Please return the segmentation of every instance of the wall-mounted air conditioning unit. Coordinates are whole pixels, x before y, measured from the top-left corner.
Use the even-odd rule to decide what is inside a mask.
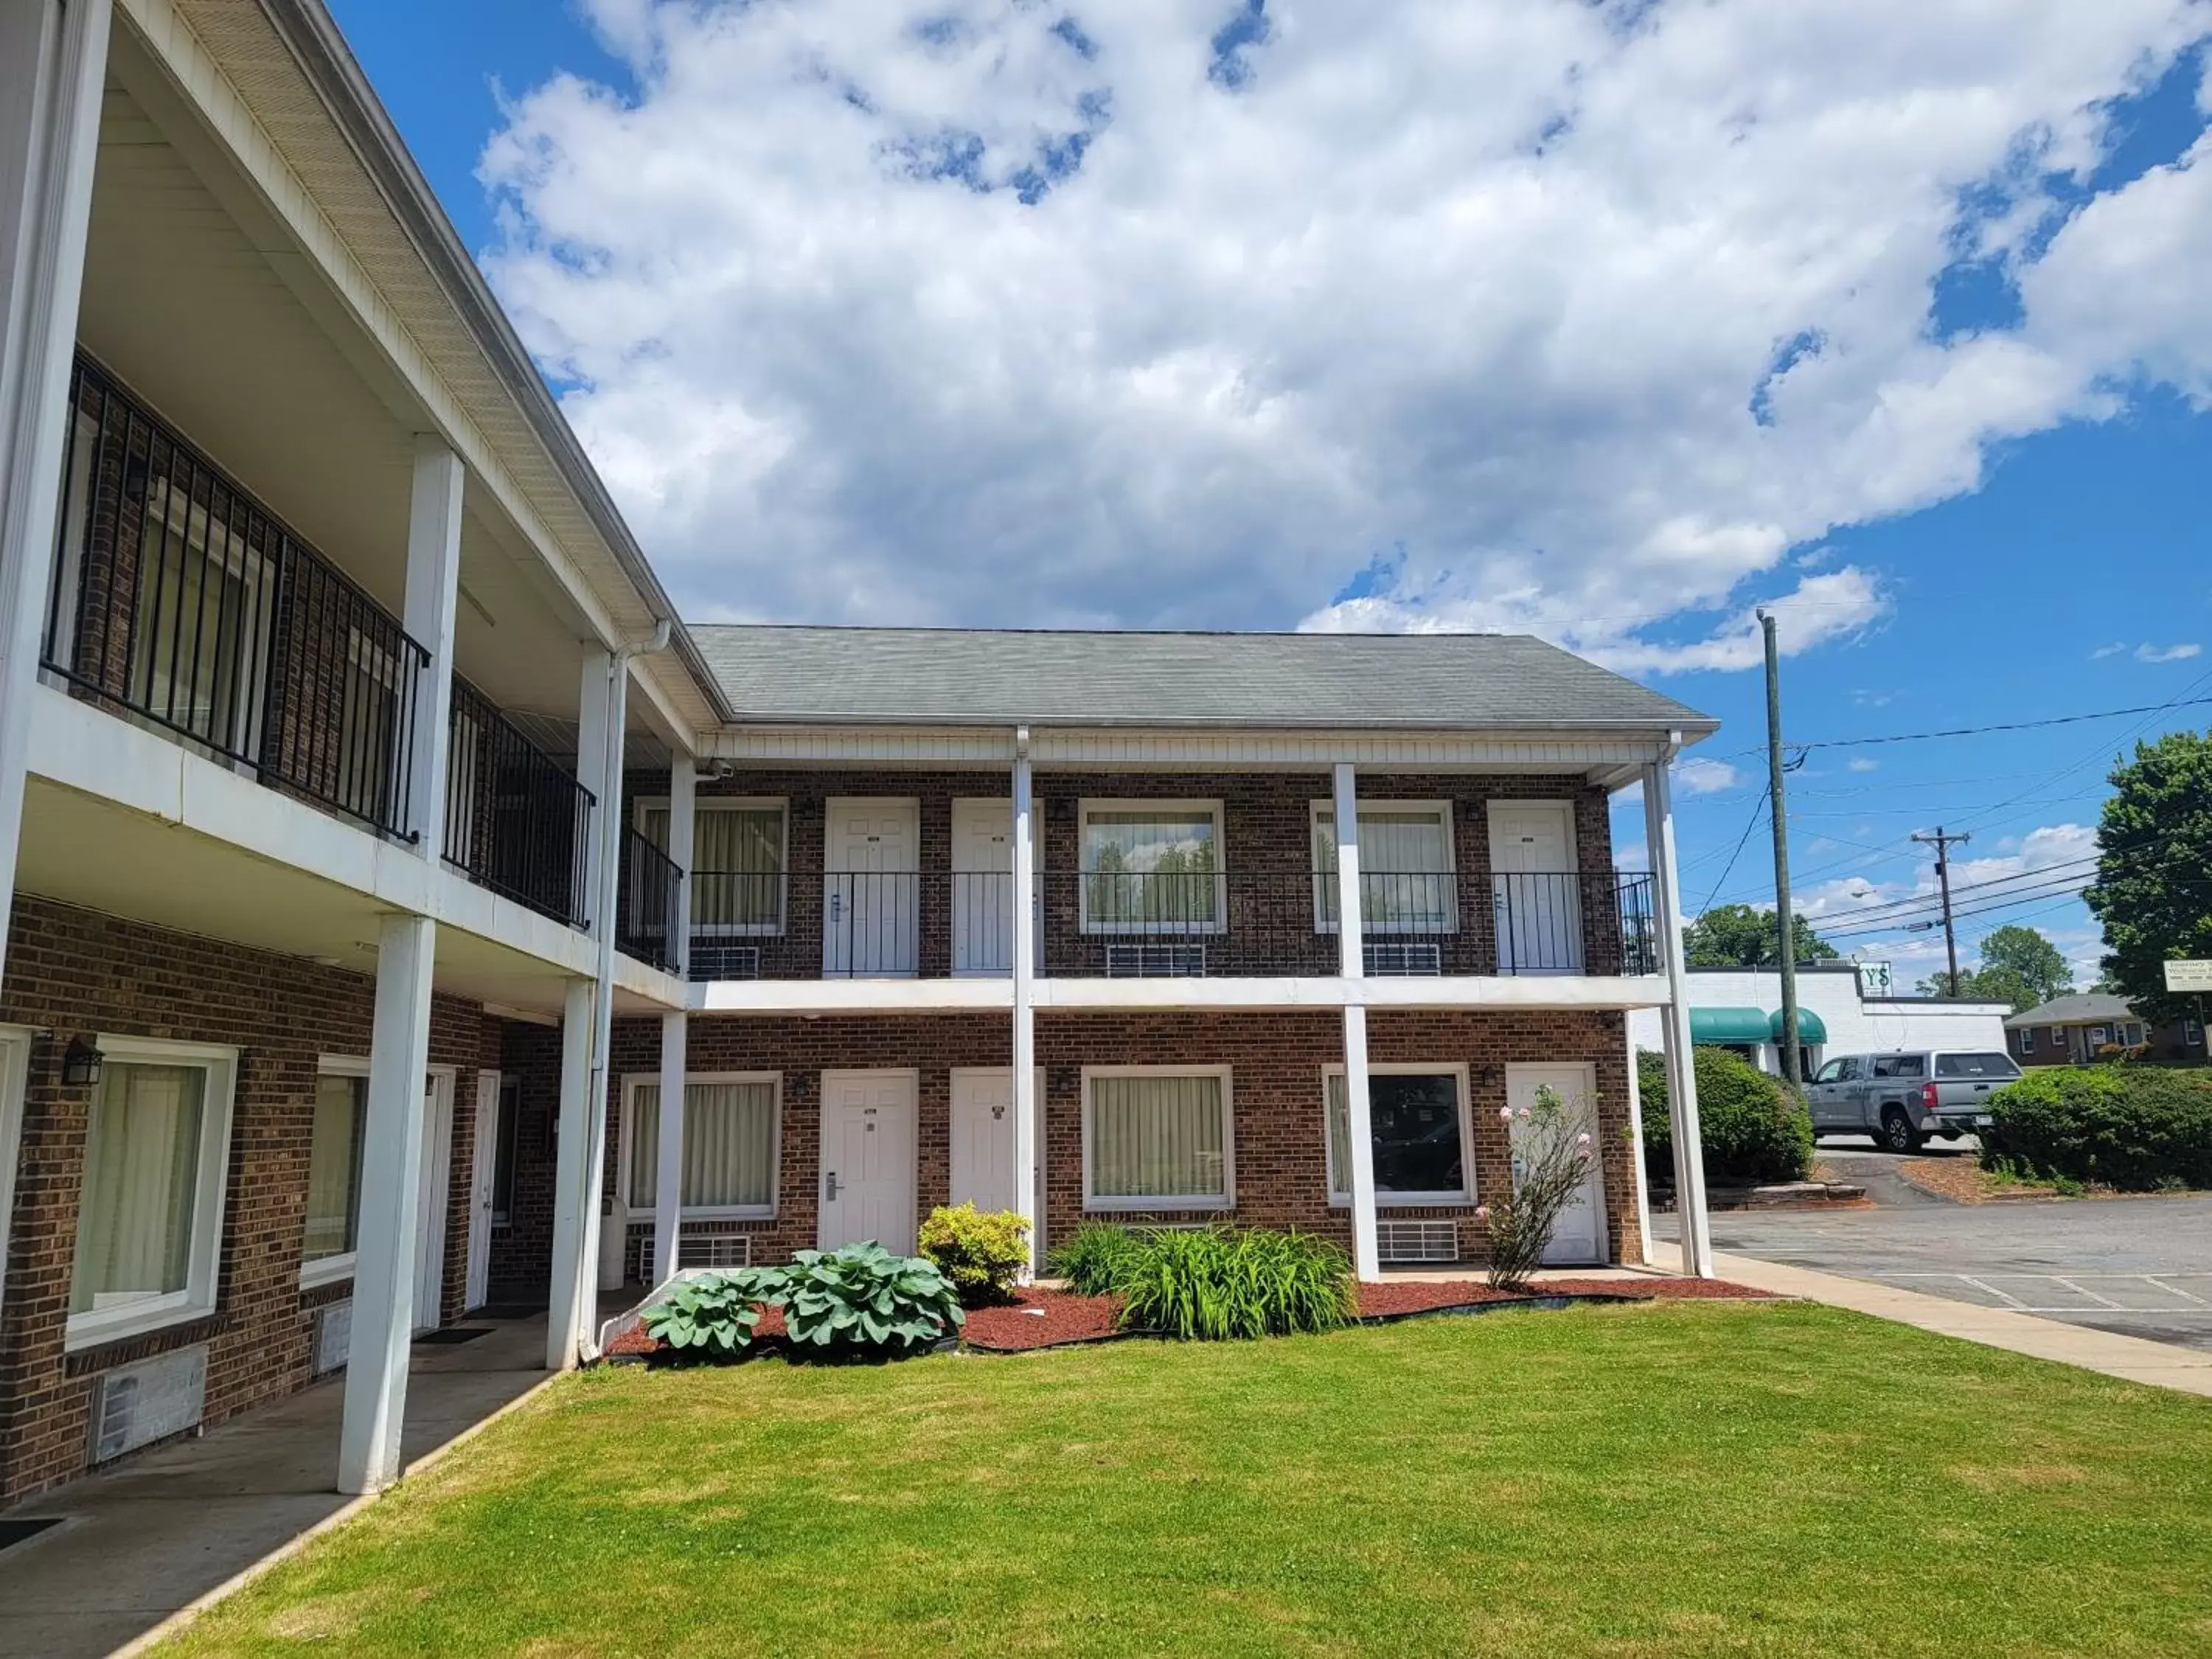
[[[678,1268],[719,1268],[750,1267],[752,1237],[750,1233],[687,1233],[678,1235]]]
[[[1441,974],[1441,946],[1437,943],[1370,942],[1364,945],[1364,971],[1371,976],[1436,976]]]
[[[734,945],[694,938],[690,945],[688,975],[692,981],[700,982],[731,980],[757,980],[760,976],[760,947],[755,945]]]
[[[1173,943],[1109,944],[1105,947],[1106,971],[1109,977],[1203,976],[1206,975],[1206,947],[1204,944]]]
[[[204,1416],[207,1348],[198,1345],[103,1372],[94,1379],[91,1397],[89,1462],[96,1464],[196,1426]]]
[[[1378,1261],[1384,1265],[1451,1263],[1460,1260],[1457,1223],[1449,1220],[1380,1220],[1377,1224]]]
[[[316,1311],[312,1357],[312,1375],[320,1376],[346,1366],[349,1361],[352,1304],[349,1299],[325,1305]]]

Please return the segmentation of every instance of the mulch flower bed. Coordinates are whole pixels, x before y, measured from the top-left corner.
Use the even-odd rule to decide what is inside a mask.
[[[1641,1301],[1663,1299],[1760,1299],[1767,1293],[1731,1282],[1693,1279],[1546,1279],[1521,1292],[1494,1290],[1480,1279],[1366,1283],[1358,1287],[1359,1319],[1377,1322],[1446,1310],[1503,1304],[1539,1304],[1565,1297]],[[997,1353],[1024,1352],[1137,1335],[1117,1327],[1118,1297],[1079,1296],[1060,1291],[1024,1287],[1017,1291],[1012,1304],[970,1310],[962,1334],[963,1346],[974,1351]],[[661,1351],[659,1343],[639,1327],[618,1335],[605,1352],[608,1359],[650,1357]],[[778,1346],[786,1331],[780,1310],[767,1309],[755,1333],[756,1347]]]

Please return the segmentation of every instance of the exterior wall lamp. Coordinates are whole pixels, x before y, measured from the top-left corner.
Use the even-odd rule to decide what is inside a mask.
[[[81,1034],[72,1039],[64,1053],[62,1071],[62,1082],[69,1087],[87,1087],[96,1085],[100,1080],[105,1058],[92,1038]]]

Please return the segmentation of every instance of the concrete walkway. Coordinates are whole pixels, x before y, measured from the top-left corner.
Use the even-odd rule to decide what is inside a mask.
[[[0,1654],[88,1659],[126,1647],[171,1616],[339,1511],[350,1501],[333,1491],[343,1395],[343,1375],[226,1422],[199,1438],[180,1441],[26,1501],[6,1512],[8,1518],[61,1516],[64,1523],[0,1553]],[[402,1451],[409,1469],[544,1382],[544,1318],[464,1322],[489,1333],[459,1346],[419,1345],[413,1349]]]
[[[1715,1253],[1715,1271],[1720,1278],[1778,1294],[1816,1301],[1943,1334],[2101,1373],[2121,1380],[2212,1397],[2212,1354],[2032,1316],[1926,1295],[1887,1285],[1731,1254]],[[1680,1249],[1669,1242],[1654,1240],[1652,1264],[1669,1272],[1679,1271]]]

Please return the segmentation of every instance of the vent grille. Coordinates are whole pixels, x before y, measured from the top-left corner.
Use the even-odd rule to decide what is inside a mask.
[[[700,939],[695,936],[690,944],[689,974],[692,981],[757,980],[760,976],[760,947],[756,945],[738,945]]]
[[[1106,971],[1109,977],[1196,977],[1206,975],[1206,946],[1202,944],[1109,944],[1105,948]]]
[[[1449,1220],[1378,1221],[1377,1251],[1379,1262],[1385,1264],[1448,1263],[1460,1260],[1457,1223]]]
[[[207,1350],[203,1344],[104,1372],[95,1382],[92,1400],[89,1462],[98,1464],[197,1425],[204,1416]]]
[[[350,1299],[329,1304],[317,1310],[313,1347],[313,1375],[320,1376],[346,1366],[349,1362],[352,1306]]]
[[[1435,943],[1369,942],[1364,947],[1365,973],[1374,976],[1437,976],[1441,973],[1441,946]]]
[[[751,1266],[751,1234],[746,1233],[679,1234],[678,1268],[718,1268],[743,1267]]]

